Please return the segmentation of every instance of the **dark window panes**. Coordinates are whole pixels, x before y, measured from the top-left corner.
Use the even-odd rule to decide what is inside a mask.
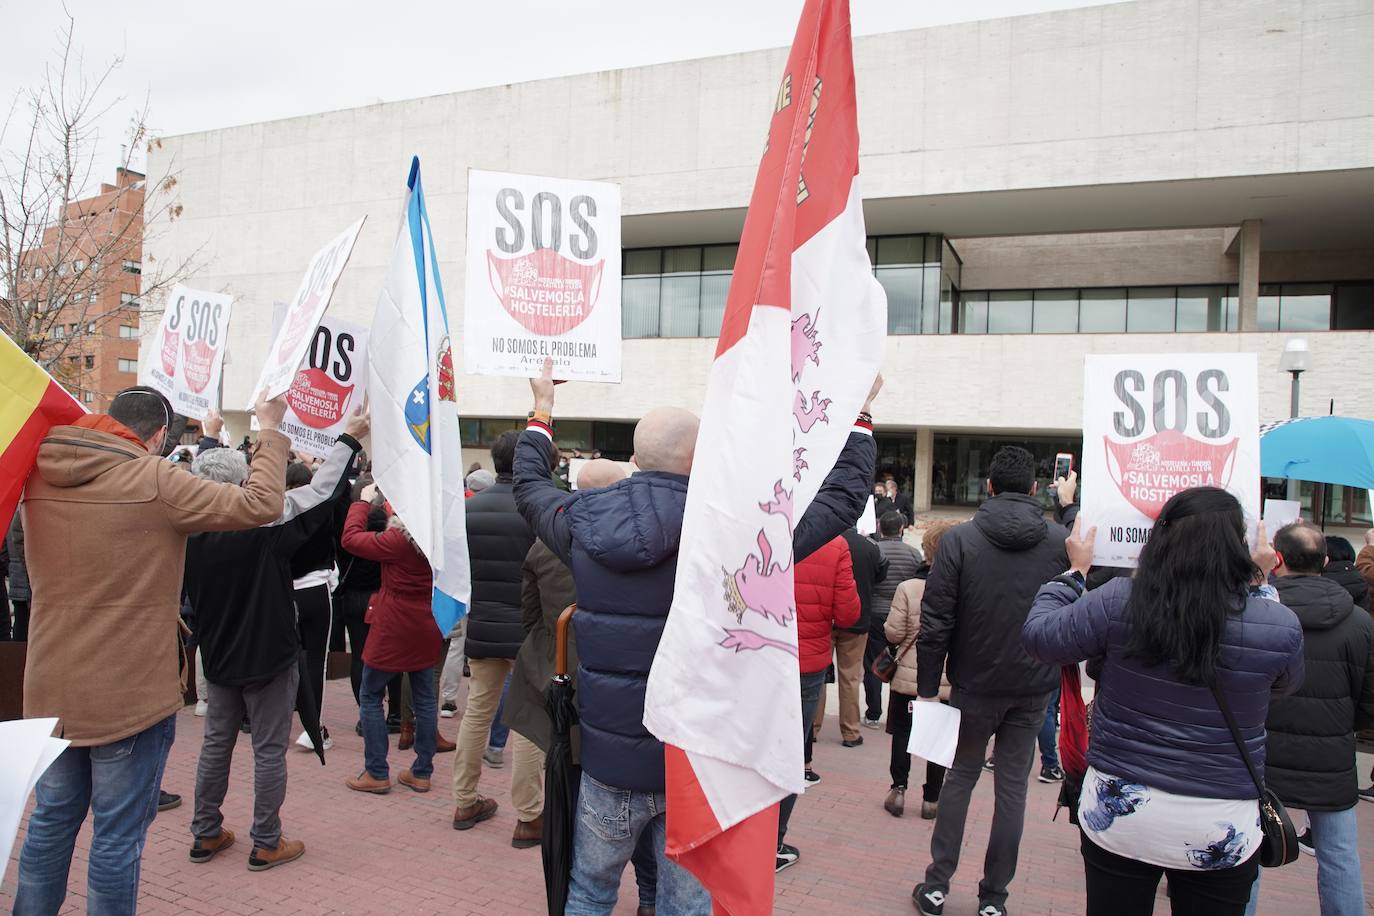
[[[922,268],[880,268],[877,272],[877,278],[886,291],[888,302],[888,333],[893,334],[920,334],[920,311]]]
[[[655,337],[659,335],[660,281],[658,276],[650,277],[627,277],[622,280],[622,326],[623,336],[627,338]]]
[[[1172,332],[1175,328],[1175,291],[1173,287],[1161,288],[1133,288],[1129,290],[1127,309],[1127,332]]]
[[[1032,331],[1032,293],[1027,290],[989,292],[988,308],[988,334],[1005,334],[1028,333]]]
[[[479,446],[480,425],[480,421],[473,419],[460,419],[460,442],[462,447],[467,448],[475,448]]]
[[[714,245],[704,247],[702,269],[706,271],[732,271],[737,255],[738,245]]]
[[[623,274],[627,276],[657,274],[661,272],[662,249],[631,249],[623,251]]]
[[[1177,292],[1177,309],[1176,330],[1182,332],[1221,331],[1225,326],[1226,290],[1225,286],[1192,286],[1179,288]]]
[[[941,254],[940,250],[943,236],[933,234],[925,236],[924,248],[925,254],[924,261],[928,264],[938,264],[941,259]]]
[[[1276,284],[1260,285],[1259,291],[1258,312],[1258,331],[1278,331],[1279,322],[1280,286]]]
[[[557,447],[564,450],[573,449],[587,450],[592,448],[592,421],[580,420],[559,420],[555,428],[555,439]]]
[[[1280,303],[1280,329],[1297,331],[1314,330],[1329,330],[1331,320],[1332,284],[1282,284]]]
[[[731,278],[730,274],[705,274],[701,281],[701,315],[700,332],[701,336],[714,337],[719,335],[725,309],[728,290]]]
[[[882,266],[903,266],[918,265],[924,262],[923,244],[925,236],[895,236],[879,238],[877,252],[878,256],[877,265]]]
[[[1033,321],[1033,330],[1037,333],[1076,333],[1078,329],[1078,290],[1041,290],[1034,293]]]
[[[663,277],[661,291],[662,300],[659,337],[694,337],[700,335],[700,297],[701,277],[698,272],[688,275],[667,274]]]
[[[1126,330],[1126,291],[1122,289],[1086,289],[1081,292],[1080,305],[1079,329],[1081,333],[1120,333]]]
[[[988,315],[987,292],[962,292],[960,296],[960,332],[967,334],[987,334]]]
[[[633,453],[633,435],[635,424],[631,423],[595,421],[593,425],[593,448],[602,452],[603,456],[615,460],[628,460]]]
[[[938,332],[939,307],[941,292],[941,273],[938,264],[931,264],[923,268],[921,333],[932,334]]]
[[[1335,291],[1335,314],[1333,328],[1339,330],[1374,329],[1374,284],[1339,284]]]
[[[695,247],[688,248],[669,248],[664,250],[663,269],[664,274],[689,272],[696,273],[701,272],[702,254],[701,248]]]
[[[866,240],[866,246],[868,253],[870,263],[876,265],[877,259],[877,239],[873,237],[868,237]]]
[[[1231,285],[1226,287],[1225,306],[1226,323],[1224,328],[1228,331],[1237,331],[1239,326],[1239,299],[1238,286]]]

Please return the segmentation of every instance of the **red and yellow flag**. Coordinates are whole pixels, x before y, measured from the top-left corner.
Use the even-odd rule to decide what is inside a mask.
[[[82,405],[26,354],[6,335],[0,332],[0,524],[6,523],[13,515],[27,478],[34,465],[39,444],[52,426],[70,423],[87,413]]]

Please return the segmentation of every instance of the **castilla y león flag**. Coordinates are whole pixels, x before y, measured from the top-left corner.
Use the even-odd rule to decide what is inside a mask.
[[[85,408],[79,403],[5,334],[0,331],[0,524],[7,524],[15,511],[27,478],[34,466],[39,445],[52,426],[71,423],[86,413]]]
[[[679,552],[674,602],[649,679],[644,722],[667,746],[667,852],[702,881],[722,914],[771,913],[778,801],[804,789],[792,533],[842,449],[881,361],[886,325],[886,299],[868,260],[858,177],[858,135],[848,0],[807,0],[780,86],[742,237],[703,411]]]

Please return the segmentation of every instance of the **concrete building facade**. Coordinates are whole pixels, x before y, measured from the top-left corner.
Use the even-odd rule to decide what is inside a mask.
[[[1002,440],[1028,441],[1041,458],[1079,447],[1083,355],[1102,352],[1251,351],[1259,353],[1262,420],[1288,415],[1289,379],[1276,368],[1286,338],[1307,336],[1314,364],[1303,383],[1302,412],[1374,416],[1374,376],[1363,370],[1374,340],[1374,1],[1359,0],[1138,0],[1121,4],[861,37],[855,43],[865,209],[875,270],[889,293],[888,383],[876,412],[884,467],[912,488],[917,506],[974,503],[989,454]],[[176,172],[180,218],[149,233],[149,257],[174,259],[199,248],[210,266],[195,282],[237,296],[225,390],[229,408],[246,403],[271,324],[271,302],[291,296],[311,252],[361,213],[370,216],[331,307],[346,318],[369,321],[390,251],[407,163],[419,154],[452,321],[462,315],[467,169],[481,168],[616,181],[624,193],[624,383],[567,385],[558,396],[564,445],[625,455],[632,421],[657,403],[699,408],[740,231],[785,48],[483,89],[168,138],[150,153],[150,167]],[[464,375],[460,392],[466,443],[475,450],[525,415],[529,389],[519,380]],[[1363,495],[1328,493],[1350,520],[1369,518]]]

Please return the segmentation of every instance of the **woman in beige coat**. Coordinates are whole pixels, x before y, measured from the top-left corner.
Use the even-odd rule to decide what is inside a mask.
[[[917,654],[913,647],[920,629],[921,605],[925,582],[941,538],[957,522],[945,520],[934,523],[926,529],[921,543],[925,561],[914,578],[904,581],[897,588],[885,626],[885,636],[898,654],[898,665],[891,682],[889,708],[886,731],[892,736],[890,767],[892,785],[883,807],[896,818],[904,814],[904,798],[910,773],[911,757],[907,750],[912,724],[911,704],[917,697]],[[927,761],[921,813],[922,819],[935,819],[946,768]],[[942,677],[940,700],[947,703],[949,697],[949,682]]]

